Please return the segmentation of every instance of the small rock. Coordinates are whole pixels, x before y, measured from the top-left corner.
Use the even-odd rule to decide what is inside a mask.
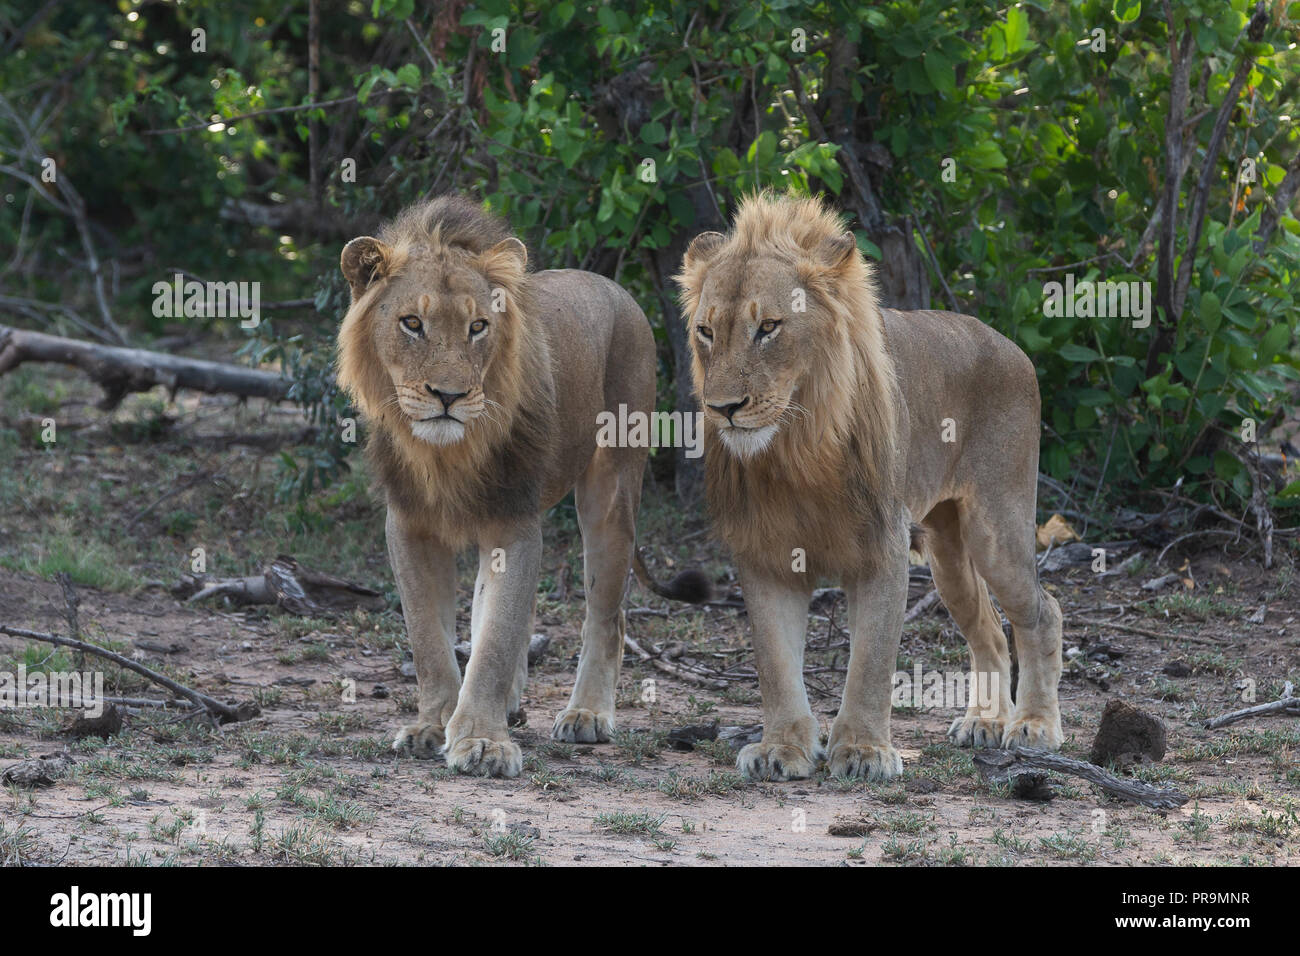
[[[828,827],[828,834],[832,836],[845,837],[863,837],[868,835],[880,826],[879,821],[860,815],[854,816],[837,815]]]
[[[390,690],[384,683],[378,683],[374,685],[370,696],[375,699],[386,699],[390,697]]]
[[[528,666],[535,666],[542,658],[545,654],[549,646],[551,639],[549,635],[541,633],[536,633],[531,636],[528,651]]]
[[[1120,769],[1140,763],[1157,762],[1162,759],[1166,751],[1166,731],[1162,722],[1156,717],[1118,698],[1114,698],[1107,702],[1089,758],[1092,763],[1100,766],[1112,761]]]
[[[1161,670],[1165,675],[1173,677],[1188,677],[1193,673],[1192,669],[1185,661],[1178,659],[1167,663]]]
[[[1262,624],[1265,620],[1267,612],[1267,605],[1261,605],[1258,609],[1246,618],[1247,622],[1253,624]]]

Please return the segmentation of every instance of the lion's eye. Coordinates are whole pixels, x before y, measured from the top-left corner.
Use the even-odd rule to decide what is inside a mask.
[[[488,326],[488,322],[484,319],[477,319],[470,325],[469,330],[471,337],[476,337],[484,332]]]
[[[705,326],[701,325],[697,325],[696,330],[699,336],[706,341],[711,342],[713,339],[713,334],[712,330]]]
[[[412,333],[418,334],[422,332],[422,321],[416,316],[410,315],[399,318],[399,322],[403,328]]]
[[[761,341],[774,333],[780,324],[780,320],[768,319],[760,324],[757,331],[755,341]]]

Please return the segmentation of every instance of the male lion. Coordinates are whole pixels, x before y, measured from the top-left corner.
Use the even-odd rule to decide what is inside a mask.
[[[690,330],[695,391],[705,409],[706,489],[715,526],[735,556],[751,622],[764,711],[764,738],[740,751],[738,766],[750,778],[780,780],[810,776],[823,751],[803,683],[802,659],[809,594],[819,575],[842,578],[848,598],[851,649],[842,701],[824,753],[831,774],[884,780],[901,774],[902,762],[890,739],[891,686],[906,604],[909,527],[920,520],[937,590],[969,644],[973,677],[982,674],[997,698],[987,711],[975,700],[948,732],[958,745],[1059,747],[1062,739],[1056,686],[1061,672],[1061,615],[1057,602],[1039,587],[1035,559],[1035,511],[1040,402],[1034,367],[1015,345],[974,318],[942,311],[899,312],[878,308],[871,271],[838,218],[818,200],[763,194],[743,201],[730,234],[704,233],[691,242],[678,277]],[[1020,670],[1015,710],[1010,699],[1009,650],[984,582],[988,581],[1012,624]]]
[[[376,237],[353,238],[340,257],[353,299],[339,333],[338,378],[371,424],[367,452],[375,476],[386,492],[388,549],[413,650],[419,693],[418,720],[399,731],[393,748],[421,757],[441,751],[452,769],[515,777],[521,770],[521,750],[507,734],[508,716],[519,710],[542,551],[540,516],[573,488],[584,547],[586,606],[580,662],[572,698],[554,722],[553,737],[570,742],[607,741],[614,726],[615,690],[623,652],[622,598],[634,547],[634,526],[647,448],[597,447],[597,415],[606,410],[652,411],[655,393],[655,346],[647,319],[629,295],[610,280],[578,270],[526,273],[526,247],[500,222],[463,197],[442,197],[410,207]],[[480,561],[471,614],[472,651],[462,687],[455,655],[456,551],[477,544]]]

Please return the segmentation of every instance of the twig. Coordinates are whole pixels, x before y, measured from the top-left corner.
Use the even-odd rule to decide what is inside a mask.
[[[109,660],[121,667],[139,674],[183,697],[219,719],[221,723],[242,721],[258,714],[260,710],[255,704],[247,703],[234,706],[216,700],[177,682],[132,660],[100,646],[73,639],[0,624],[0,632],[12,636],[71,648]]]
[[[1216,729],[1251,717],[1278,714],[1283,714],[1293,716],[1300,716],[1300,697],[1289,696],[1279,700],[1226,713],[1204,722],[1205,729]]]
[[[658,669],[673,676],[709,689],[722,690],[729,686],[726,681],[703,676],[685,668],[680,667],[648,653],[629,635],[625,634],[624,639],[625,645],[635,654]]]
[[[933,588],[916,601],[914,605],[906,613],[904,619],[904,623],[910,622],[925,613],[939,601],[939,594],[937,589]]]
[[[1093,764],[1035,748],[1021,748],[1013,751],[1007,750],[975,751],[973,758],[983,776],[1002,783],[1013,775],[1016,766],[1030,767],[1078,776],[1095,784],[1108,793],[1156,809],[1175,809],[1185,804],[1190,798],[1177,790],[1153,787],[1140,781],[1119,778]]]
[[[1098,621],[1072,616],[1071,619],[1078,622],[1096,627],[1118,630],[1158,639],[1183,641],[1210,646],[1219,646],[1218,642],[1188,635],[1176,634],[1169,634],[1132,625],[1109,621]]]
[[[342,105],[359,101],[359,95],[354,95],[336,99],[296,105],[263,109],[231,117],[222,117],[202,123],[188,126],[166,129],[155,129],[143,131],[142,135],[149,136],[169,135],[202,130],[216,124],[230,125],[241,120],[262,116],[304,111]],[[394,89],[370,92],[369,99],[390,95],[400,90]]]

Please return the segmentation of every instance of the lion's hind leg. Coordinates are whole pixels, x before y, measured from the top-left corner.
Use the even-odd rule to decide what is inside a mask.
[[[940,597],[967,642],[971,661],[971,672],[967,687],[967,708],[965,714],[954,721],[948,732],[949,739],[961,747],[1000,747],[1007,722],[1011,716],[1009,647],[998,617],[991,604],[985,582],[977,571],[963,538],[961,507],[956,501],[947,501],[936,506],[924,520],[932,576]]]
[[[615,697],[623,653],[625,621],[622,608],[635,541],[635,518],[639,501],[641,476],[646,454],[644,449],[598,448],[574,492],[584,551],[584,582],[586,601],[581,650],[575,684],[568,706],[557,715],[552,732],[553,739],[579,743],[596,743],[610,740],[615,728]]]
[[[1058,602],[1039,585],[1035,553],[1032,495],[1024,507],[1009,502],[1001,515],[974,509],[962,526],[975,565],[994,593],[1012,626],[1019,672],[1013,712],[1003,732],[1002,747],[1025,746],[1053,750],[1059,749],[1063,739],[1060,719],[1058,687],[1062,669],[1062,617]]]

